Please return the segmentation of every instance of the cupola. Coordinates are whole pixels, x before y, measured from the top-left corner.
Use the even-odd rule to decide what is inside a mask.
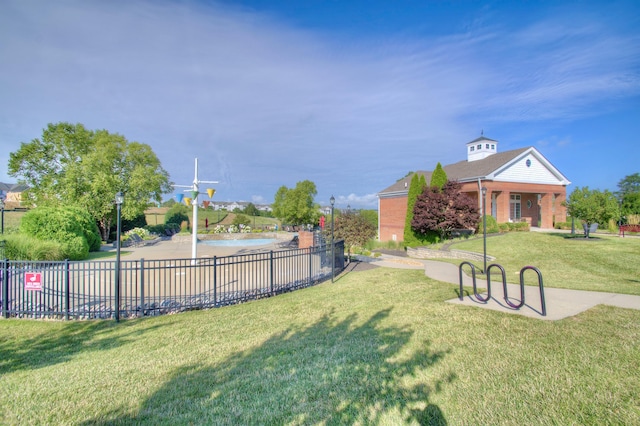
[[[467,158],[468,162],[479,160],[486,158],[491,155],[497,153],[497,146],[498,142],[494,140],[484,137],[482,132],[480,137],[466,144],[467,148]]]

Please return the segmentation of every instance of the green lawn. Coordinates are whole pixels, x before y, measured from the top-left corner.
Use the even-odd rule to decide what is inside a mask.
[[[527,265],[535,266],[542,272],[545,286],[563,288],[609,292],[640,295],[640,238],[624,238],[599,234],[587,240],[583,238],[570,238],[569,234],[528,232],[513,232],[487,238],[487,254],[496,257],[495,261],[488,263],[497,263],[503,266],[507,273],[507,281],[518,282],[520,269]],[[483,238],[475,238],[459,243],[453,244],[450,248],[483,253]],[[537,283],[535,274],[531,273],[527,278],[527,284]],[[492,280],[499,280],[498,270],[492,270]],[[481,270],[484,266],[482,261],[473,263]],[[451,263],[460,264],[460,260],[455,260]]]
[[[229,424],[382,424],[567,425],[640,424],[640,311],[600,306],[572,318],[550,322],[444,302],[456,297],[456,286],[437,282],[425,277],[423,272],[381,268],[360,272],[351,272],[330,283],[272,298],[219,309],[121,322],[54,322],[15,320],[0,320],[0,424]]]

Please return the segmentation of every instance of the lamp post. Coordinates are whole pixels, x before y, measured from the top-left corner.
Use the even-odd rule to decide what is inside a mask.
[[[482,202],[483,224],[483,251],[484,267],[483,271],[486,275],[487,269],[487,264],[486,266],[487,261],[486,248],[486,237],[487,233],[486,226],[486,198],[487,188],[483,186],[481,190],[482,192]]]
[[[332,279],[332,283],[334,282],[335,262],[335,256],[334,249],[335,251],[334,242],[334,209],[335,199],[333,195],[332,195],[330,199],[331,209],[331,266],[332,270],[331,275]]]
[[[116,251],[115,284],[115,318],[116,322],[119,322],[120,312],[120,265],[121,243],[121,206],[124,200],[124,196],[122,192],[118,192],[115,196],[115,201],[117,208],[117,220],[116,243]]]
[[[4,234],[4,211],[5,207],[4,200],[0,198],[1,219],[1,233]]]

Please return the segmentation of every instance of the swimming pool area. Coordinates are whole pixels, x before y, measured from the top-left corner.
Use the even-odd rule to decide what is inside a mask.
[[[266,245],[277,242],[278,240],[274,238],[253,238],[249,239],[242,239],[220,240],[208,240],[200,241],[201,244],[217,247],[226,247],[249,246],[255,246]]]

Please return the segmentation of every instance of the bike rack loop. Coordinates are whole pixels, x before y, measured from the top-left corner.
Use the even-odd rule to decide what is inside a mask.
[[[508,306],[514,309],[520,309],[525,303],[525,295],[524,282],[521,278],[520,283],[520,304],[515,304],[510,301],[508,295],[508,291],[506,277],[506,273],[504,269],[501,265],[497,264],[493,264],[488,267],[489,272],[492,267],[496,267],[500,269],[502,275],[502,279],[504,299]],[[487,277],[487,280],[490,280],[490,275],[488,272]]]
[[[540,295],[542,314],[542,316],[546,316],[546,304],[544,295],[544,291],[542,275],[539,269],[533,266],[526,266],[521,269],[520,274],[520,279],[521,291],[524,291],[524,272],[527,270],[531,270],[535,271],[538,277],[538,280]],[[522,303],[524,303],[524,295],[522,298]],[[505,293],[505,299],[506,297],[506,291]]]
[[[485,298],[481,297],[477,291],[476,270],[474,265],[467,261],[465,261],[460,264],[459,269],[459,274],[460,288],[459,299],[463,300],[464,296],[463,295],[463,271],[462,269],[464,265],[468,265],[471,267],[473,288],[475,297],[481,302],[487,302],[491,297],[491,292],[489,280],[487,283],[487,297]]]
[[[518,305],[511,302],[508,297],[508,292],[506,278],[506,273],[503,267],[498,264],[492,264],[487,267],[486,277],[487,281],[487,297],[483,298],[477,293],[476,271],[475,266],[468,261],[464,261],[459,266],[459,276],[460,284],[459,299],[464,301],[463,288],[463,266],[468,265],[471,269],[474,294],[479,301],[484,302],[488,301],[491,296],[491,281],[490,272],[492,268],[498,268],[501,272],[504,295],[504,300],[511,308],[520,309],[525,303],[524,275],[525,271],[530,270],[535,271],[538,277],[541,305],[542,316],[546,316],[546,306],[542,274],[539,269],[533,266],[526,266],[521,269],[520,274],[520,292],[521,300]]]

